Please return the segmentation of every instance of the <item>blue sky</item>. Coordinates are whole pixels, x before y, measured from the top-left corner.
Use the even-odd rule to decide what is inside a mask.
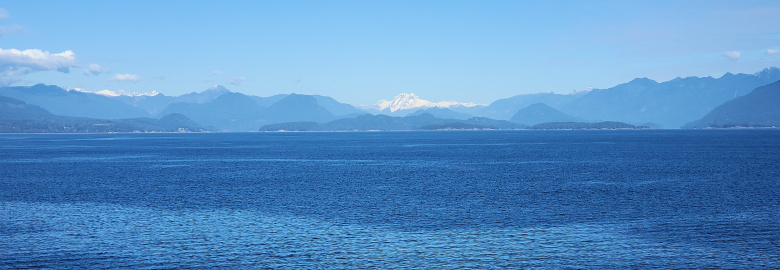
[[[354,105],[369,104],[410,91],[425,99],[485,103],[520,94],[546,92],[567,93],[592,87],[605,89],[641,76],[664,82],[679,76],[721,76],[725,73],[752,73],[780,63],[780,1],[346,1],[0,1],[0,85],[50,84],[93,91],[105,90],[144,92],[157,91],[170,96],[203,90],[217,84],[245,94],[268,96],[281,93],[320,94]]]

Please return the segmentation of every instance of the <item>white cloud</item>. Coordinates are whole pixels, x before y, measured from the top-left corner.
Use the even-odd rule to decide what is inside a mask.
[[[2,36],[17,32],[21,32],[25,30],[25,29],[23,26],[19,25],[9,25],[5,26],[0,26],[0,36]]]
[[[25,50],[9,49],[5,50],[0,47],[0,68],[6,68],[10,67],[15,68],[29,68],[33,70],[56,70],[62,72],[68,73],[72,67],[77,66],[77,61],[73,51],[69,50],[59,53],[53,54],[47,51],[42,51],[38,49],[29,49]]]
[[[4,49],[0,48],[0,85],[7,85],[13,82],[18,81],[21,76],[36,71],[49,71],[54,70],[66,73],[70,72],[71,69],[77,65],[77,60],[74,53],[69,50],[59,53],[53,54],[47,51],[42,51],[38,49],[28,49],[24,50],[12,49]]]
[[[726,51],[728,52],[723,52],[723,54],[722,55],[728,58],[733,60],[737,60],[737,59],[741,58],[741,53],[738,51]]]
[[[228,84],[235,85],[239,85],[244,81],[247,79],[244,77],[231,77],[227,82]]]
[[[767,49],[766,54],[769,55],[775,55],[780,54],[780,50],[771,49]]]
[[[101,73],[110,71],[108,69],[104,68],[97,64],[90,64],[89,67],[83,70],[84,74],[88,76],[97,75],[98,75]]]
[[[223,72],[216,70],[215,70],[211,73],[214,75],[218,76],[222,76],[223,74]]]
[[[82,88],[72,88],[68,87],[67,91],[74,91],[86,93],[96,94],[106,96],[110,96],[114,97],[121,96],[128,96],[132,97],[143,96],[155,96],[160,94],[159,92],[155,91],[143,93],[144,92],[132,92],[124,90],[110,90],[106,89],[98,91],[93,92]]]
[[[0,25],[0,36],[2,36],[13,33],[17,32],[21,32],[25,30],[24,26],[14,24],[12,25]],[[4,10],[5,9],[0,8],[0,20],[6,19],[10,18],[10,17],[9,13]]]
[[[136,82],[140,80],[140,78],[138,75],[125,73],[126,74],[115,74],[111,80],[115,81],[124,82],[128,81],[132,82]]]
[[[130,92],[125,90],[111,91],[113,90],[104,89],[106,90],[101,90],[93,93],[100,95],[116,97],[119,96],[128,96],[132,97],[143,96],[155,96],[160,94],[159,92],[155,91],[150,92],[146,93],[134,92]]]
[[[17,68],[11,67],[0,69],[0,86],[6,86],[18,81],[21,76],[32,72],[32,69],[27,67],[21,67]]]

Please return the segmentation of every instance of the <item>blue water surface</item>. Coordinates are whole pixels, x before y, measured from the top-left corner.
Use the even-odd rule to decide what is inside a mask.
[[[506,131],[158,134],[0,134],[0,268],[411,268],[780,268],[780,130],[626,130],[622,131]]]

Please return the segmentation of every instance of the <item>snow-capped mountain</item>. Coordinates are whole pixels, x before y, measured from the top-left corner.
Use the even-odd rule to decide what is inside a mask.
[[[480,106],[480,104],[470,103],[465,103],[454,101],[450,101],[432,102],[427,100],[423,100],[413,93],[401,93],[390,101],[382,99],[373,106],[369,106],[370,108],[382,111],[389,109],[392,112],[403,110],[422,108],[431,108],[436,107],[440,108],[461,107],[471,107]]]

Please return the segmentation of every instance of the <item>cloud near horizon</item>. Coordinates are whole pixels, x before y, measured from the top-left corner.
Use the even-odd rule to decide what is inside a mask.
[[[83,70],[84,74],[88,76],[98,75],[102,73],[110,71],[108,69],[104,68],[97,64],[90,64],[89,67]]]
[[[2,36],[17,32],[21,32],[25,30],[25,26],[24,28],[23,26],[14,24],[15,25],[0,26],[0,36]]]
[[[235,85],[240,85],[242,82],[247,80],[246,77],[231,77],[227,82],[228,84]]]
[[[124,74],[115,74],[111,80],[115,81],[124,82],[137,82],[141,79],[140,78],[138,75],[126,73]]]
[[[775,55],[780,54],[780,50],[771,49],[767,49],[766,54],[769,55]]]
[[[51,53],[47,51],[43,51],[38,49],[28,49],[24,50],[12,49],[4,49],[0,48],[0,84],[6,85],[18,80],[20,76],[37,71],[57,71],[65,73],[69,73],[72,68],[77,66],[77,60],[73,51],[69,50],[59,53]]]
[[[729,59],[736,60],[741,58],[741,53],[738,51],[726,51],[725,53],[724,51],[722,55]]]
[[[7,50],[0,48],[0,68],[6,68],[10,67],[15,68],[29,68],[33,70],[54,70],[66,73],[70,72],[70,69],[77,65],[77,61],[74,52],[70,50],[53,54],[47,51],[42,51],[38,49],[28,49],[24,50],[12,49],[7,49]]]
[[[21,32],[25,30],[25,27],[15,24],[11,24],[13,25],[0,25],[0,36],[2,36],[13,33],[17,32]],[[11,18],[8,12],[1,8],[0,9],[0,20]]]

